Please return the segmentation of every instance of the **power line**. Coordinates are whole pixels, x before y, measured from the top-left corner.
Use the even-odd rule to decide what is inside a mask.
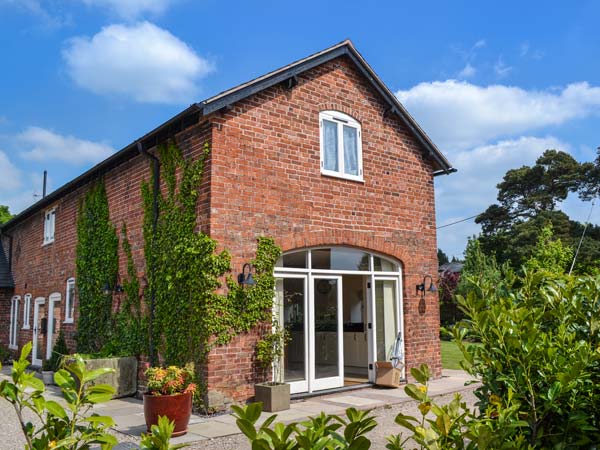
[[[477,214],[472,216],[471,216],[454,222],[437,227],[436,229],[441,229],[447,227],[463,222],[473,219],[479,216],[481,214]]]
[[[590,221],[591,216],[594,206],[595,202],[595,198],[591,203],[591,207],[585,224],[584,223],[584,228],[576,251],[569,271],[569,275],[571,275],[573,269],[580,249],[583,240],[586,232],[587,227]]]

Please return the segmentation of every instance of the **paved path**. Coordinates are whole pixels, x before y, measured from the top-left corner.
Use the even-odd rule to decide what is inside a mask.
[[[363,409],[386,408],[407,402],[414,402],[405,394],[404,389],[389,389],[373,387],[312,398],[293,402],[289,410],[278,413],[277,422],[295,422],[317,414],[322,411],[329,414],[342,414],[349,407]],[[97,414],[113,416],[116,423],[115,430],[121,441],[135,442],[139,437],[140,433],[146,431],[142,401],[133,398],[115,399],[95,407]],[[192,415],[187,435],[172,439],[173,443],[186,443],[210,440],[239,434],[234,417],[229,414],[210,417]],[[437,396],[465,390],[465,383],[471,379],[464,371],[444,370],[442,379],[430,381],[430,396]],[[0,425],[0,443],[15,438],[6,435],[19,430],[3,420],[4,424]],[[9,417],[5,413],[6,407],[11,408],[4,400],[0,402],[0,417]],[[49,387],[48,396],[60,398],[60,391],[55,387]],[[0,449],[22,448],[22,446],[6,447],[0,444]],[[261,420],[265,420],[271,413],[263,413]]]

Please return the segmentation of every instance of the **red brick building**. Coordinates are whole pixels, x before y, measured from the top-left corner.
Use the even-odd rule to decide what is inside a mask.
[[[207,141],[211,150],[203,181],[198,213],[200,228],[231,253],[233,266],[237,272],[254,256],[257,236],[272,236],[285,253],[276,268],[276,299],[285,305],[280,311],[280,319],[292,334],[284,360],[284,376],[294,392],[316,391],[375,380],[374,361],[398,357],[409,367],[427,362],[437,377],[441,372],[438,332],[439,314],[436,294],[418,292],[416,287],[437,270],[434,176],[453,173],[454,169],[348,40],[194,105],[25,210],[1,228],[0,275],[0,343],[15,350],[28,341],[34,340],[34,364],[39,364],[50,352],[59,327],[64,330],[71,346],[78,318],[75,271],[76,218],[79,201],[94,180],[104,177],[112,220],[116,224],[126,223],[139,276],[144,277],[141,183],[151,174],[147,155],[140,154],[138,143],[152,155],[157,145],[174,138],[187,158],[197,157]],[[213,350],[209,356],[207,379],[211,405],[250,399],[257,378],[252,361],[257,337],[251,333],[235,337],[229,345]],[[120,273],[125,273],[126,258],[121,254]]]

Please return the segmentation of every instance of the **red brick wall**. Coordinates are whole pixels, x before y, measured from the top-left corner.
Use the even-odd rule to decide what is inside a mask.
[[[64,323],[65,315],[64,308],[67,278],[75,277],[76,225],[78,206],[89,186],[85,185],[65,195],[48,208],[56,207],[55,238],[53,243],[42,246],[44,210],[37,212],[6,232],[13,235],[13,273],[15,284],[14,294],[21,296],[19,319],[19,348],[32,339],[34,301],[35,297],[45,297],[47,306],[49,295],[55,291],[61,294],[61,302],[56,306],[60,308],[60,318],[57,322],[57,331],[62,328],[65,333],[68,346],[71,350],[75,349],[74,335],[76,324]],[[145,269],[143,231],[142,233],[143,211],[141,192],[141,183],[150,178],[149,162],[142,155],[138,155],[104,175],[111,219],[120,237],[122,224],[126,224],[134,261],[138,269],[138,275],[143,278]],[[195,126],[177,135],[177,142],[186,157],[197,158],[206,142],[210,139],[210,128],[204,124]],[[199,225],[203,230],[208,231],[209,209],[208,205],[209,187],[208,175],[202,184],[199,205]],[[7,302],[0,292],[0,342],[7,341],[10,317],[10,295]],[[31,330],[21,330],[23,305],[23,298],[26,293],[32,294],[32,305],[30,311],[30,321],[32,325]],[[120,249],[120,276],[125,278],[127,271],[127,258]],[[207,176],[210,171],[210,161],[206,168]],[[75,323],[79,315],[75,307]],[[115,303],[120,300],[115,295]],[[3,242],[6,248],[8,239]]]
[[[415,285],[422,281],[424,274],[435,274],[437,270],[434,189],[431,163],[424,158],[420,145],[396,116],[384,117],[388,106],[349,60],[343,56],[299,76],[299,83],[292,91],[276,86],[237,103],[220,118],[215,118],[212,153],[211,236],[232,253],[232,265],[237,272],[254,256],[256,239],[260,235],[272,236],[284,250],[319,245],[348,245],[372,250],[398,258],[403,265],[406,359],[409,367],[428,363],[437,377],[441,372],[438,332],[439,316],[437,297],[428,293],[426,304],[419,307],[419,299],[415,294]],[[319,113],[323,110],[340,110],[361,122],[362,130],[364,183],[322,176],[320,172]],[[215,349],[210,355],[208,382],[211,389],[235,400],[244,400],[253,393],[252,384],[257,381],[255,368],[247,356],[254,353],[255,335],[235,337],[230,345]]]

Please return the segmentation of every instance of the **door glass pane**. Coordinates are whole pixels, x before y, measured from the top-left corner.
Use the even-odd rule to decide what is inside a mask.
[[[389,361],[394,355],[394,347],[398,332],[396,324],[398,314],[396,296],[396,281],[392,280],[375,280],[375,296],[376,338],[377,361]]]
[[[337,123],[323,119],[323,155],[324,169],[332,171],[339,171],[338,164],[338,136]]]
[[[47,325],[46,304],[38,304],[38,319],[35,325],[36,329],[36,336],[35,336],[37,345],[36,345],[34,357],[35,359],[44,361],[45,357],[45,352],[46,348],[45,343],[45,331],[44,329]]]
[[[368,253],[353,249],[345,248],[329,248],[327,249],[318,249],[312,250],[311,260],[313,269],[338,270],[359,270],[364,271],[369,270],[369,257]]]
[[[326,279],[320,278],[314,280],[315,336],[315,378],[321,378],[334,377],[339,375],[338,332],[339,327],[338,318],[338,284],[337,279]]]
[[[344,171],[346,174],[355,175],[359,175],[358,162],[358,136],[357,129],[355,128],[344,125],[343,128],[344,163]]]
[[[289,341],[285,344],[283,367],[283,378],[285,382],[300,381],[306,379],[305,330],[305,322],[306,318],[305,307],[304,278],[280,278],[276,280],[276,286],[277,304],[279,305],[280,321],[289,333]]]

